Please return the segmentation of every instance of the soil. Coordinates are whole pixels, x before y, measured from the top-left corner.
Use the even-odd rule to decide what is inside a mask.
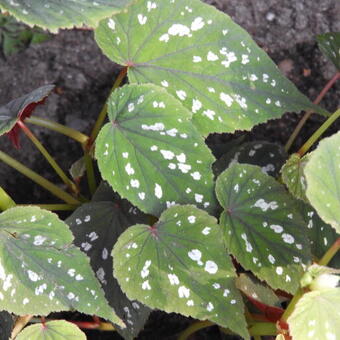
[[[0,56],[0,106],[43,85],[52,83],[57,86],[58,91],[50,96],[45,105],[37,109],[36,113],[75,128],[85,133],[89,133],[98,113],[102,107],[120,67],[103,56],[93,39],[93,31],[73,30],[61,32],[42,44],[32,46],[6,59]],[[248,31],[259,45],[263,48],[303,93],[313,100],[335,72],[335,68],[320,52],[315,41],[315,35],[331,31],[340,31],[340,1],[333,0],[205,0],[209,3],[231,15],[233,19]],[[4,164],[0,163],[0,183],[18,203],[51,203],[56,200],[29,180]],[[251,132],[245,133],[247,140],[266,140],[284,145],[300,118],[297,114],[287,113],[279,120],[275,120],[255,127]],[[34,127],[34,131],[39,138],[64,169],[68,169],[82,154],[80,147],[65,137]],[[59,183],[58,179],[36,149],[22,136],[22,147],[19,151],[12,147],[6,137],[0,137],[0,148],[50,180]],[[169,339],[189,323],[188,319],[158,313],[152,315],[140,339]],[[320,125],[324,118],[313,116],[305,126],[293,147],[292,151],[296,150]],[[321,105],[331,112],[340,106],[340,82],[329,91]],[[194,339],[223,339],[221,335],[213,328],[200,334]],[[226,142],[234,138],[231,134],[209,136],[209,144],[216,142]],[[327,131],[328,136],[339,130],[340,121]],[[113,339],[112,334],[108,337],[91,332],[95,339]]]

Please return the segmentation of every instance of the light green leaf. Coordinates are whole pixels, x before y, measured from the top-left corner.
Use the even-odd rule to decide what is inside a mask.
[[[323,34],[317,36],[317,41],[319,45],[320,50],[331,60],[339,71],[340,71],[340,32],[332,32]]]
[[[139,211],[125,200],[116,200],[113,202],[93,202],[85,204],[78,208],[66,221],[75,236],[74,244],[78,246],[89,256],[92,268],[100,282],[104,291],[109,304],[113,307],[117,314],[126,324],[126,328],[116,327],[117,331],[126,339],[134,339],[143,327],[150,314],[150,309],[135,301],[130,301],[122,291],[117,281],[113,276],[113,260],[111,256],[112,249],[120,234],[130,226],[139,223],[148,223],[148,217]]]
[[[128,229],[121,235],[113,249],[114,267],[114,274],[120,284],[122,289],[130,299],[136,299],[153,308],[157,308],[169,312],[176,312],[202,320],[208,319],[237,333],[249,340],[243,313],[243,304],[242,299],[234,284],[235,276],[234,270],[230,259],[226,253],[221,236],[221,230],[217,224],[215,218],[193,206],[187,205],[172,207],[163,212],[158,222],[152,226],[138,224]]]
[[[297,209],[295,200],[288,195],[283,186],[278,183],[271,177],[264,174],[259,167],[251,165],[244,165],[234,164],[218,177],[216,185],[216,191],[217,197],[224,210],[220,218],[220,223],[224,230],[227,248],[236,258],[245,269],[250,270],[259,278],[266,281],[273,289],[281,289],[293,293],[298,289],[300,279],[303,273],[303,265],[310,261],[310,251],[309,242],[305,236],[306,231],[304,222]]]
[[[54,320],[44,324],[40,323],[28,326],[24,330],[20,332],[16,338],[16,340],[36,340],[40,339],[57,340],[86,340],[86,336],[77,326],[72,323],[68,322],[64,320]]]
[[[229,16],[198,0],[173,0],[155,1],[139,0],[132,5],[127,13],[121,13],[109,19],[103,20],[96,31],[96,41],[107,56],[118,64],[129,66],[129,81],[135,83],[152,83],[166,87],[169,92],[180,99],[187,108],[194,113],[193,121],[203,135],[215,132],[233,132],[237,130],[249,130],[255,125],[274,118],[279,118],[286,111],[299,111],[311,108],[319,112],[323,111],[301,94],[292,83],[285,78],[264,51],[257,46],[246,31],[233,22]]]
[[[299,154],[292,154],[285,164],[283,166],[281,170],[282,178],[283,182],[287,185],[287,187],[290,193],[297,198],[304,201],[304,202],[308,203],[308,200],[305,194],[306,188],[306,181],[304,173],[304,168],[307,163],[309,159],[310,154],[305,155],[301,158]]]
[[[163,89],[154,85],[128,85],[115,92],[109,99],[108,106],[109,122],[102,129],[96,141],[96,156],[102,177],[109,182],[113,189],[143,211],[154,215],[159,216],[164,209],[176,203],[180,204],[191,203],[211,211],[215,209],[214,187],[213,176],[211,166],[214,159],[204,141],[191,122],[191,113],[183,107],[181,103]]]
[[[0,9],[7,11],[21,21],[31,26],[36,25],[49,30],[53,32],[57,32],[59,28],[67,28],[80,27],[84,24],[91,27],[96,27],[99,21],[112,15],[124,9],[133,0],[63,0],[65,1],[57,0],[0,0]]]
[[[319,340],[335,340],[340,338],[340,288],[335,288],[319,291],[314,291],[307,293],[298,301],[292,314],[288,319],[290,333],[294,340],[304,340],[308,339]]]
[[[117,317],[113,310],[108,304],[99,283],[96,279],[90,266],[88,258],[76,247],[72,244],[73,238],[72,234],[65,223],[58,219],[55,214],[35,207],[14,207],[0,214],[0,308],[19,315],[30,314],[46,315],[53,311],[61,311],[73,309],[89,314],[95,314],[123,326],[123,322]]]
[[[328,138],[323,139],[315,151],[311,153],[310,159],[305,168],[305,174],[307,182],[307,188],[306,195],[311,204],[316,210],[321,218],[327,223],[329,223],[340,234],[340,165],[340,131],[338,133]]]

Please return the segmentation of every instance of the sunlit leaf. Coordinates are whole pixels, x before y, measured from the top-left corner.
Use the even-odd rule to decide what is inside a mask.
[[[110,122],[103,127],[96,141],[96,156],[102,177],[122,196],[145,212],[158,216],[165,208],[175,204],[192,203],[213,212],[215,206],[213,177],[211,166],[214,159],[201,136],[191,122],[191,114],[180,102],[161,88],[153,85],[128,85],[115,92],[108,101],[108,112]]]
[[[328,138],[323,139],[315,151],[311,153],[310,159],[305,168],[305,174],[307,182],[307,188],[306,195],[311,204],[316,210],[321,218],[327,223],[329,223],[340,234],[340,166],[340,131],[338,133]]]
[[[85,204],[78,208],[66,221],[75,236],[75,244],[90,257],[91,266],[101,284],[109,303],[127,326],[123,329],[117,326],[117,331],[124,336],[124,339],[134,339],[143,327],[150,313],[150,309],[135,301],[130,301],[121,290],[119,284],[113,276],[113,260],[111,254],[113,246],[116,242],[120,234],[125,231],[128,227],[137,223],[148,223],[148,217],[129,204],[128,202],[122,200],[113,202],[94,202]]]
[[[307,264],[310,260],[310,251],[309,242],[305,235],[306,231],[305,224],[297,209],[295,200],[290,197],[283,186],[278,183],[270,176],[264,174],[258,166],[234,164],[218,177],[216,187],[217,198],[224,210],[220,218],[220,223],[224,229],[227,249],[233,254],[243,267],[251,271],[259,278],[266,281],[274,289],[281,289],[293,293],[297,290],[303,271],[303,264]]]
[[[80,27],[84,24],[91,27],[96,27],[100,20],[120,11],[133,1],[131,0],[63,0],[65,1],[58,0],[0,0],[0,8],[10,13],[21,21],[32,26],[36,25],[49,30],[53,32],[57,32],[59,28],[72,28],[75,26]]]
[[[0,283],[2,287],[0,293],[0,308],[19,315],[30,314],[46,315],[53,311],[61,311],[75,309],[88,314],[95,314],[123,326],[122,322],[116,315],[105,299],[104,294],[90,266],[89,259],[76,247],[72,244],[73,236],[67,225],[54,214],[35,207],[14,207],[0,214]]]
[[[176,312],[202,320],[208,319],[241,335],[249,340],[243,314],[243,304],[242,299],[234,284],[235,274],[231,261],[225,250],[220,229],[215,218],[193,206],[187,205],[172,207],[163,212],[158,222],[151,226],[139,224],[129,228],[121,235],[113,249],[114,267],[114,274],[124,291],[130,299],[136,299],[153,308],[157,308],[169,312]]]
[[[306,184],[306,179],[304,173],[304,168],[307,163],[309,159],[310,154],[305,155],[301,158],[298,154],[292,154],[284,165],[281,170],[283,182],[286,184],[289,191],[293,196],[306,202],[308,202],[308,200],[305,193],[307,185]]]
[[[304,340],[308,339],[319,340],[335,340],[340,338],[340,288],[334,288],[320,291],[313,291],[305,294],[297,303],[292,314],[288,319],[288,322],[291,334],[294,340]]]
[[[285,78],[264,51],[258,47],[248,34],[225,14],[198,0],[172,0],[156,1],[138,0],[126,12],[102,21],[96,31],[96,39],[103,52],[116,63],[129,66],[129,80],[134,83],[151,83],[164,86],[170,93],[179,98],[188,109],[194,113],[193,121],[203,135],[215,132],[232,132],[236,130],[249,130],[255,125],[273,118],[279,118],[286,111],[299,111],[311,108],[319,113],[323,110],[316,107],[304,96],[296,88],[292,83]]]
[[[317,40],[319,45],[319,47],[324,54],[331,60],[339,71],[340,71],[340,32],[333,33],[332,32],[323,34],[317,36]]]
[[[86,336],[77,326],[72,323],[68,322],[64,320],[53,320],[55,321],[50,321],[44,324],[40,323],[28,326],[24,330],[20,332],[16,338],[16,340],[36,340],[40,339],[57,340],[86,340]]]

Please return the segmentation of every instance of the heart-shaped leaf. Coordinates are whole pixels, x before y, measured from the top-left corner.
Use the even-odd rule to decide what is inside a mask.
[[[310,159],[305,168],[305,174],[307,182],[307,188],[306,195],[311,204],[316,210],[318,214],[325,222],[330,224],[340,234],[340,166],[340,131],[338,133],[328,138],[322,140],[316,150],[311,153]]]
[[[243,304],[242,299],[234,284],[235,275],[231,261],[226,252],[223,244],[221,230],[217,224],[215,218],[193,206],[187,205],[172,207],[163,212],[157,224],[150,226],[140,224],[129,228],[121,235],[113,249],[114,267],[114,274],[124,291],[130,299],[136,299],[153,308],[163,309],[167,312],[176,312],[202,320],[208,319],[237,333],[249,340],[243,313]]]
[[[49,30],[52,32],[57,32],[59,28],[72,28],[75,26],[80,27],[84,24],[91,27],[96,27],[100,20],[120,11],[126,7],[132,0],[63,0],[50,0],[47,2],[44,0],[0,0],[0,8],[10,13],[21,21],[31,26],[36,25]]]
[[[71,323],[64,320],[55,320],[43,324],[41,323],[36,324],[28,326],[24,330],[20,332],[16,338],[16,340],[30,340],[37,339],[60,340],[86,340],[86,335],[75,325]]]
[[[304,340],[308,339],[321,340],[335,340],[340,338],[340,288],[335,288],[319,291],[313,291],[305,294],[297,303],[292,314],[288,319],[290,334],[294,340]]]
[[[216,188],[217,197],[224,210],[220,218],[220,223],[224,229],[227,249],[232,253],[244,268],[250,270],[259,278],[266,281],[273,289],[281,289],[291,293],[295,292],[299,286],[299,280],[303,273],[303,265],[310,261],[310,251],[309,242],[305,236],[306,229],[305,224],[297,209],[295,200],[286,192],[284,187],[278,183],[271,177],[264,174],[258,166],[234,164],[217,178]]]
[[[215,207],[213,175],[211,168],[213,158],[202,138],[191,122],[191,113],[176,99],[161,88],[153,85],[128,85],[115,92],[108,100],[108,111],[110,122],[103,127],[97,139],[96,146],[96,157],[103,178],[108,181],[114,190],[145,212],[158,216],[167,207],[174,204],[193,203],[200,207],[213,211]]]
[[[340,71],[340,32],[333,33],[331,32],[329,33],[322,34],[317,36],[317,41],[319,45],[320,50],[330,59],[339,71]]]
[[[35,207],[14,207],[0,214],[0,283],[2,287],[0,294],[0,308],[19,315],[30,314],[46,315],[53,311],[60,311],[75,309],[88,314],[95,314],[123,326],[123,322],[117,317],[113,310],[108,304],[99,283],[96,279],[90,266],[89,259],[76,247],[72,245],[73,237],[67,225],[54,214]]]
[[[46,98],[54,88],[54,85],[46,85],[35,90],[0,107],[0,136],[8,132],[10,138],[16,147],[19,147],[19,141],[18,132],[19,128],[15,125],[19,120],[23,120],[31,115],[36,106],[43,103]]]
[[[129,67],[128,75],[131,82],[144,83],[152,83],[166,87],[169,92],[180,99],[187,108],[194,113],[193,121],[203,135],[215,132],[233,132],[237,130],[249,130],[255,125],[273,118],[278,118],[286,111],[299,111],[312,108],[318,112],[322,111],[301,94],[292,83],[285,78],[264,51],[258,47],[248,34],[225,14],[208,5],[196,0],[153,1],[139,0],[132,5],[127,12],[102,21],[96,31],[96,41],[107,56],[115,62]]]
[[[5,311],[1,311],[3,312],[0,312],[0,340],[6,340],[10,339],[12,331],[12,329],[14,325],[13,319],[11,314]]]
[[[310,154],[305,155],[301,158],[299,154],[292,154],[285,164],[283,166],[281,170],[282,178],[283,182],[286,184],[288,189],[291,194],[297,198],[302,200],[308,203],[308,200],[305,193],[307,185],[306,184],[306,179],[304,173],[304,168],[307,163],[309,159]]]
[[[150,313],[150,309],[135,301],[130,301],[122,291],[118,283],[113,276],[113,262],[111,254],[113,246],[116,242],[120,234],[130,226],[139,223],[148,223],[148,217],[142,213],[125,201],[117,201],[113,202],[94,202],[82,205],[66,220],[75,237],[74,243],[82,249],[90,258],[90,262],[93,270],[100,281],[106,297],[109,303],[126,325],[124,329],[117,327],[117,331],[126,339],[134,339],[143,327]]]
[[[230,150],[214,163],[213,167],[216,177],[232,164],[236,162],[256,165],[260,166],[263,172],[272,176],[277,176],[281,167],[287,156],[283,147],[277,144],[261,141],[263,142],[258,141],[254,142],[249,142],[235,147]]]

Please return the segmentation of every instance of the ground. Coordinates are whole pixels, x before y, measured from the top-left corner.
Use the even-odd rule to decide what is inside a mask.
[[[0,105],[43,85],[53,83],[58,87],[58,94],[54,93],[50,96],[45,105],[36,111],[40,115],[89,133],[98,113],[101,109],[120,68],[103,56],[93,39],[93,32],[83,30],[61,31],[45,43],[34,45],[21,52],[6,59],[0,56]],[[231,15],[235,21],[245,28],[262,48],[268,53],[281,69],[296,85],[312,101],[335,72],[335,68],[320,52],[315,41],[315,35],[331,31],[340,31],[340,1],[333,0],[206,0],[211,4]],[[0,163],[0,183],[13,197],[19,203],[49,203],[55,201],[51,196],[43,191],[35,184],[5,165]],[[68,139],[45,130],[34,127],[34,131],[51,153],[65,170],[82,155],[80,147]],[[297,123],[299,115],[289,113],[281,119],[257,126],[245,137],[250,140],[255,139],[267,140],[284,144]],[[22,136],[22,149],[14,150],[5,136],[0,138],[0,149],[7,152],[50,180],[58,181],[53,172],[41,157],[38,151]],[[339,105],[340,83],[327,94],[321,105],[333,112]],[[315,116],[306,125],[296,143],[294,149],[301,145],[322,122],[322,118]],[[230,135],[210,137],[210,141],[232,139]],[[326,133],[331,134],[338,130],[340,126],[339,122]],[[171,326],[170,330],[174,331],[177,326]],[[176,325],[182,325],[178,320]],[[166,331],[163,338],[167,338]]]

